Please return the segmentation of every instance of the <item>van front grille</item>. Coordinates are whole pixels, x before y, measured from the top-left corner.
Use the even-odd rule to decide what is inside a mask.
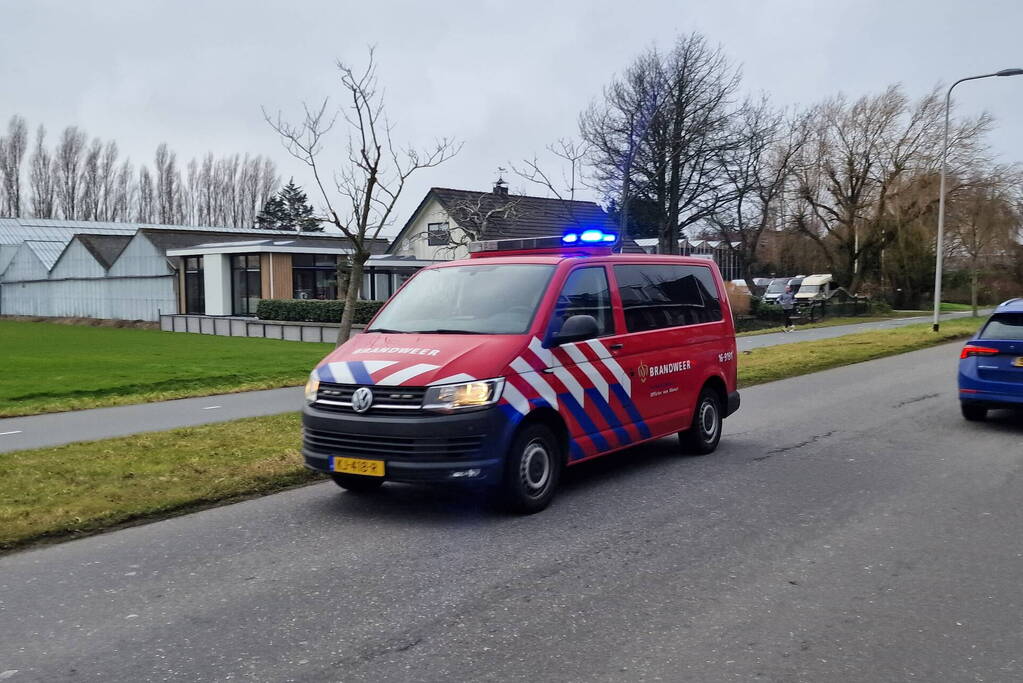
[[[308,450],[335,455],[348,455],[356,457],[367,457],[416,461],[440,461],[466,459],[476,456],[485,438],[484,435],[428,437],[405,437],[381,434],[377,435],[356,434],[305,429],[304,434],[305,445]]]

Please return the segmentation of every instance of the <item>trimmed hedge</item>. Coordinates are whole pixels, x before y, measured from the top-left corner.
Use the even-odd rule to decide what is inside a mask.
[[[264,320],[301,322],[315,322],[336,323],[340,322],[344,305],[342,300],[288,299],[264,299],[259,301],[256,313],[257,318]],[[385,302],[381,301],[357,301],[353,317],[353,324],[367,324]]]

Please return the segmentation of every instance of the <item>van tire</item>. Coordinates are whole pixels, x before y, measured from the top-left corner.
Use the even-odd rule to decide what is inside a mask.
[[[964,418],[969,421],[982,421],[986,420],[988,410],[983,407],[971,404],[965,402],[961,402],[961,411]]]
[[[691,425],[689,429],[679,433],[680,446],[684,452],[699,455],[706,455],[715,451],[720,440],[723,422],[722,413],[722,401],[717,391],[710,387],[704,387],[699,396],[693,416]]]
[[[521,514],[533,514],[546,508],[554,497],[564,464],[563,450],[555,433],[543,423],[533,423],[525,426],[518,431],[506,456],[502,493],[503,505],[510,511]]]
[[[380,488],[384,481],[382,477],[374,477],[358,475],[332,473],[331,477],[335,484],[345,490],[355,492],[367,492],[374,491]]]

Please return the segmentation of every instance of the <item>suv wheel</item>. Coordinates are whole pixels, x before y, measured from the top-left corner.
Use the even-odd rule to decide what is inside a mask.
[[[721,435],[723,422],[721,408],[721,402],[717,392],[706,386],[701,392],[698,399],[690,428],[683,432],[679,433],[680,444],[685,452],[701,455],[710,454],[717,448]]]
[[[504,474],[503,495],[506,505],[514,512],[530,514],[544,510],[552,500],[559,482],[563,464],[562,450],[557,438],[551,429],[541,424],[531,424],[518,432],[507,455]]]
[[[961,409],[963,417],[969,421],[985,421],[987,414],[987,409],[982,407],[964,402],[961,402]]]

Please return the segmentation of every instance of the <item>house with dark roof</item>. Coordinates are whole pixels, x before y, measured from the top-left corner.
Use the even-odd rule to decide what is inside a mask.
[[[511,194],[503,180],[498,179],[491,191],[478,191],[436,187],[430,189],[392,242],[387,253],[429,261],[462,258],[468,256],[468,243],[481,239],[521,238],[560,235],[571,229],[597,228],[616,231],[616,226],[603,208],[594,202]],[[642,253],[642,249],[629,239],[622,246],[622,251]]]

